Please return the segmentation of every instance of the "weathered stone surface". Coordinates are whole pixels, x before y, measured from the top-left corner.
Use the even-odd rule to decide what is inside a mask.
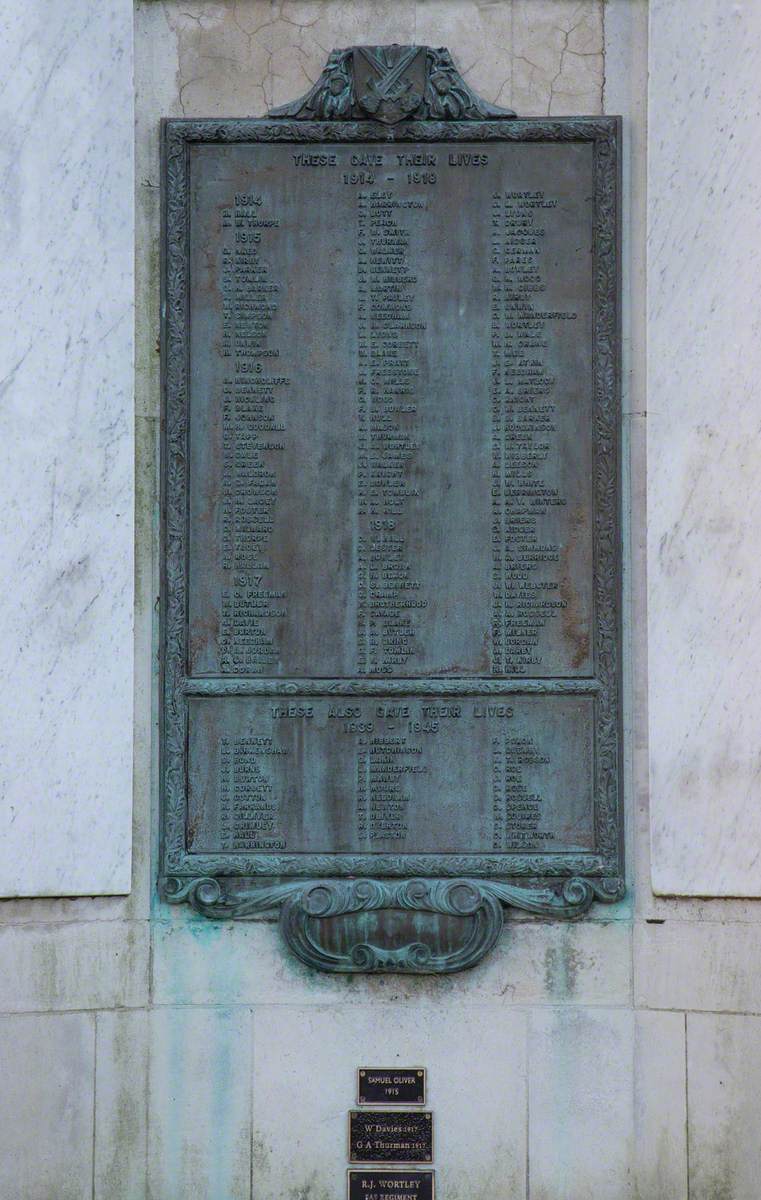
[[[94,1015],[74,1014],[8,1016],[0,1018],[0,1195],[9,1200],[80,1200],[91,1195],[93,1160]]]
[[[633,1194],[632,1168],[634,1139],[633,1107],[634,1013],[621,1010],[556,1009],[532,1012],[529,1021],[529,1159],[531,1166],[531,1200],[578,1200],[580,1182],[584,1193],[617,1200],[628,1200]]]
[[[532,1200],[577,1200],[581,1192],[614,1200],[686,1200],[687,1163],[686,1142],[684,1017],[680,1014],[648,1013],[606,1009],[549,1009],[529,1017],[529,1156]]]
[[[668,919],[658,923],[638,922],[635,929],[634,952],[634,992],[636,1005],[651,1008],[752,1012],[761,1012],[761,925],[757,922],[733,922],[726,920],[686,921]]]
[[[579,1004],[613,1006],[630,1001],[631,932],[626,922],[586,922],[578,924],[537,924],[531,920],[510,922],[500,943],[486,961],[458,978],[450,977],[417,981],[402,977],[367,979],[361,987],[352,987],[344,978],[306,971],[292,956],[283,954],[276,927],[270,922],[215,923],[180,920],[155,924],[154,933],[152,997],[158,1004],[319,1004],[351,998],[357,1004],[390,1001],[476,1003],[498,1000],[501,1004]]]
[[[148,1093],[148,1015],[145,1009],[129,1011],[107,1011],[96,1014],[95,1127],[94,1200],[144,1200],[147,1194],[146,1155]]]
[[[687,1168],[687,1136],[685,1021],[683,1014],[639,1011],[635,1015],[634,1048],[634,1200],[688,1200]]]
[[[138,0],[139,26],[150,29],[156,51],[170,54],[175,63],[177,86],[172,89],[165,115],[257,115],[304,92],[322,70],[326,47],[356,44],[416,43],[448,46],[462,66],[464,77],[486,100],[519,110],[520,115],[556,115],[600,112],[603,81],[603,6],[600,0],[518,0],[497,5],[486,0],[465,0],[455,5],[446,0],[398,0],[394,3],[360,0],[348,7],[337,0],[320,3],[287,3],[275,11],[266,0],[246,0],[236,5],[170,2],[159,7],[146,0]]]
[[[147,922],[92,921],[79,923],[28,924],[0,926],[0,956],[6,966],[0,976],[0,1011],[12,1012],[140,1006],[146,1002],[148,994],[148,948],[149,934]]]
[[[185,1200],[192,1196],[223,1197],[227,1200],[249,1200],[251,1181],[250,1167],[251,1101],[251,1016],[248,1010],[158,1008],[150,1012],[149,1021],[148,1196],[169,1200]]]
[[[340,1195],[346,1158],[347,1112],[355,1103],[355,1071],[370,1056],[404,1065],[426,1064],[428,1072],[428,1106],[435,1114],[435,1161],[444,1194],[474,1200],[511,1200],[524,1194],[526,1121],[525,1013],[505,1011],[493,1003],[474,1010],[453,1003],[445,1007],[355,1005],[351,1003],[327,1006],[262,1006],[254,1016],[254,1195],[271,1200],[290,1200],[295,1195],[320,1198]],[[299,1111],[298,1131],[283,1115]]]
[[[687,1031],[689,1097],[690,1200],[758,1200],[761,1171],[761,1143],[758,1136],[758,1098],[761,1087],[761,1021],[756,1017],[732,1015],[687,1014]]]
[[[603,6],[595,0],[553,0],[538,4],[533,0],[514,0],[512,30],[513,70],[511,95],[512,105],[520,115],[560,115],[568,113],[592,113],[600,110],[602,101],[604,33],[603,22]]]
[[[504,939],[505,945],[486,968],[478,990],[501,998],[503,1002],[524,1005],[592,1005],[611,1006],[627,1004],[630,998],[631,933],[627,922],[604,922],[592,921],[569,925],[557,924],[545,925],[522,921],[509,924]]]

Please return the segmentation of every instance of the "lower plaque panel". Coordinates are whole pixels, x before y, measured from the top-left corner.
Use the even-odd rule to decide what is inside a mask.
[[[590,696],[428,697],[347,698],[201,697],[190,700],[189,743],[188,850],[193,853],[244,852],[367,853],[449,853],[590,851],[594,849],[593,786],[594,698]]]
[[[348,1200],[427,1200],[434,1200],[435,1194],[434,1170],[411,1171],[396,1169],[366,1170],[348,1170]]]

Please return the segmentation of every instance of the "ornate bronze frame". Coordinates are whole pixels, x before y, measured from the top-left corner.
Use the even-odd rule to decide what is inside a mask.
[[[186,902],[205,917],[237,920],[280,909],[280,929],[288,947],[307,965],[331,972],[448,973],[475,965],[494,945],[502,927],[505,906],[564,920],[584,914],[595,900],[611,903],[624,896],[620,753],[620,679],[619,254],[619,118],[607,117],[519,119],[478,99],[458,74],[446,50],[423,47],[357,47],[333,52],[319,80],[305,97],[260,119],[164,121],[163,327],[162,338],[165,401],[163,472],[161,805],[162,821],[160,889],[167,903]],[[194,679],[187,676],[188,199],[188,146],[198,142],[274,142],[336,142],[585,141],[594,145],[595,181],[595,677],[575,680],[452,679],[448,680]],[[186,756],[188,699],[192,696],[386,695],[571,694],[593,696],[596,715],[595,852],[573,854],[190,854],[186,848]],[[367,914],[391,909],[466,919],[469,933],[457,950],[440,953],[424,939],[393,948],[373,942]],[[332,919],[352,916],[355,932],[339,950],[322,936]],[[357,56],[362,58],[364,82],[358,87]]]

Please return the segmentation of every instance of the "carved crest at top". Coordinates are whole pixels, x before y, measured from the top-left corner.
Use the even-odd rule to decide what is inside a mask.
[[[422,46],[359,46],[333,50],[319,79],[304,97],[269,112],[271,117],[310,120],[375,120],[390,125],[406,120],[478,120],[515,117],[515,112],[491,105],[476,95],[459,74],[447,49]]]

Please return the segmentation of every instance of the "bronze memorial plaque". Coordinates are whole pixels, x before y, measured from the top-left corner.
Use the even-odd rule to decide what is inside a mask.
[[[611,117],[521,118],[480,101],[461,79],[444,49],[391,46],[336,50],[310,94],[261,120],[171,120],[164,122],[164,353],[165,399],[163,584],[162,895],[217,918],[279,908],[285,941],[306,963],[329,970],[453,971],[473,964],[495,943],[506,905],[565,918],[622,895],[619,745],[620,618],[618,235],[619,120]]]
[[[357,1104],[374,1105],[382,1104],[387,1105],[426,1104],[426,1073],[424,1068],[368,1068],[359,1068],[357,1075]]]
[[[398,1169],[382,1170],[348,1170],[348,1200],[434,1200],[434,1170],[402,1170]]]
[[[349,1155],[352,1162],[380,1163],[384,1162],[407,1163],[418,1163],[431,1162],[433,1158],[433,1117],[430,1112],[412,1111],[362,1111],[352,1110],[349,1114]]]

